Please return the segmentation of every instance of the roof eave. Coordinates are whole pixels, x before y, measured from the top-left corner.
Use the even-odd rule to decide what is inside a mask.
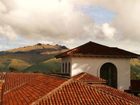
[[[88,54],[90,55],[85,54],[87,55],[79,54],[75,54],[71,55],[63,56],[64,57],[70,56],[75,57],[94,57],[101,58],[99,57],[106,58],[138,58],[140,56],[132,56],[128,55],[130,56],[124,55],[96,55]]]
[[[99,57],[106,58],[140,58],[140,56],[132,56],[118,55],[84,55],[78,54],[75,54],[71,55],[59,55],[54,57],[59,58],[72,57],[92,57],[101,58]]]

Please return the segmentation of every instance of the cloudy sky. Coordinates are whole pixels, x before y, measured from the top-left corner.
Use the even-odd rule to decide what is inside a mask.
[[[0,50],[4,50],[18,47],[22,46],[35,44],[41,42],[41,43],[60,44],[68,46],[70,48],[72,48],[85,43],[91,41],[110,46],[114,46],[138,53],[140,53],[140,0],[0,0]]]

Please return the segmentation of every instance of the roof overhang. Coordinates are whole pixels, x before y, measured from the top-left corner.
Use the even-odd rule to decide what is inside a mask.
[[[100,58],[98,57],[103,58],[140,58],[140,55],[139,55],[135,53],[131,52],[118,48],[110,47],[102,45],[100,45],[96,43],[92,42],[89,42],[85,44],[75,48],[62,53],[55,56],[57,58],[72,57],[96,57]]]

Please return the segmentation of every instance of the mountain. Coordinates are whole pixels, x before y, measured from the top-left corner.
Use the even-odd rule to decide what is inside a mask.
[[[54,45],[46,44],[38,43],[38,44],[31,46],[27,46],[13,49],[8,50],[5,52],[14,52],[12,53],[21,52],[25,52],[36,51],[43,52],[48,51],[46,52],[56,51],[60,51],[64,49],[69,49],[67,47],[59,45],[58,44]]]
[[[57,72],[58,70],[58,68],[60,69],[60,67],[56,67],[55,66],[60,64],[60,60],[58,60],[54,59],[55,55],[56,55],[63,52],[68,50],[68,48],[64,46],[56,44],[57,45],[54,45],[38,43],[39,44],[37,44],[30,46],[26,46],[18,48],[12,49],[5,51],[0,52],[0,71],[4,71],[21,72],[43,72],[45,71],[46,73],[49,72],[49,74],[52,70],[53,72],[55,71],[53,67],[53,66],[49,67],[45,65],[54,65],[54,66]],[[42,63],[45,62],[47,63]],[[54,60],[51,60],[52,59]],[[46,69],[46,72],[45,70]]]

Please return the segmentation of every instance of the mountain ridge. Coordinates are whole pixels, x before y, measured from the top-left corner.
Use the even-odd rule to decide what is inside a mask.
[[[59,71],[60,70],[60,66],[58,67],[56,66],[60,65],[60,59],[59,61],[55,60],[52,61],[51,59],[54,59],[57,54],[67,51],[69,49],[65,46],[59,45],[58,44],[54,45],[48,44],[36,43],[38,44],[27,46],[22,47],[6,50],[8,51],[1,51],[0,54],[0,71],[5,72],[5,71],[14,72],[36,72],[51,73],[52,70],[54,72],[55,70]],[[45,63],[42,63],[46,61],[49,61]],[[33,70],[33,69],[37,69],[38,70]],[[51,64],[51,68],[50,66]],[[44,70],[41,70],[42,69]]]
[[[59,45],[58,44],[54,45],[48,44],[36,43],[38,44],[28,46],[20,47],[12,49],[10,49],[2,52],[14,52],[12,53],[17,52],[26,52],[38,49],[51,49],[56,50],[54,49],[58,50],[65,49],[69,49],[65,46]]]

